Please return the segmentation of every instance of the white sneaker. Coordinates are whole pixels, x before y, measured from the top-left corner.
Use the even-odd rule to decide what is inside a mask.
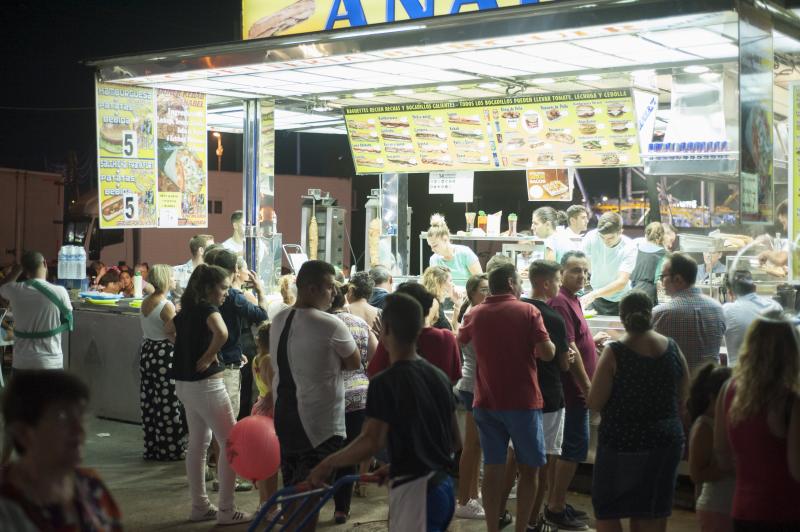
[[[216,519],[218,516],[218,511],[216,507],[212,504],[208,502],[208,506],[197,508],[193,506],[190,515],[189,520],[193,522],[207,521]]]
[[[229,510],[219,510],[217,514],[217,525],[222,526],[239,524],[249,522],[253,519],[254,515],[253,514],[240,511],[234,508]]]
[[[479,501],[475,499],[471,499],[464,505],[456,504],[455,517],[465,519],[485,519],[485,512]]]

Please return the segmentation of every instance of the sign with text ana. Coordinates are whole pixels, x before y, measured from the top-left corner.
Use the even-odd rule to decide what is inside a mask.
[[[389,172],[423,172],[447,170],[497,170],[640,166],[640,156],[635,108],[631,90],[624,88],[609,90],[414,104],[352,107],[344,110],[349,139],[357,173],[362,174]]]
[[[473,201],[474,176],[474,172],[466,171],[446,171],[442,172],[430,172],[429,177],[429,194],[453,194],[453,202],[462,202],[469,203]]]
[[[117,85],[97,82],[96,87],[96,105],[98,164],[98,196],[100,229],[163,227],[207,227],[206,95]]]
[[[242,31],[244,39],[249,39],[368,26],[370,25],[428,18],[433,17],[543,3],[555,0],[242,0]]]

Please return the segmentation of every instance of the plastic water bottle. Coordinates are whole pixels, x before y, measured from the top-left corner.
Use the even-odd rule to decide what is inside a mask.
[[[75,277],[75,262],[76,260],[74,248],[75,246],[69,245],[71,246],[67,246],[66,257],[66,261],[67,265],[66,270],[66,279],[73,280]]]
[[[81,246],[76,246],[78,259],[77,264],[77,275],[76,279],[81,280],[86,279],[86,254],[85,249]]]
[[[58,279],[66,279],[66,271],[67,267],[66,256],[66,251],[68,246],[62,246],[58,253]]]
[[[142,298],[142,283],[143,279],[140,271],[136,271],[134,275],[133,281],[134,289],[134,298]]]

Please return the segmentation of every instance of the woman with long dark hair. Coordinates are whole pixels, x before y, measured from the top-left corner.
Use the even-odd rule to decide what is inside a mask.
[[[215,520],[221,525],[248,522],[252,516],[235,509],[233,503],[235,476],[227,460],[218,460],[219,492],[219,509],[208,500],[205,483],[206,451],[213,435],[219,446],[221,456],[225,456],[226,440],[235,422],[230,400],[222,378],[224,367],[218,358],[218,353],[228,337],[228,332],[219,310],[228,292],[231,273],[220,267],[201,264],[193,272],[181,299],[181,310],[167,325],[167,331],[175,336],[174,376],[177,394],[185,409],[189,433],[189,439],[186,463],[192,507],[189,519],[193,521]]]

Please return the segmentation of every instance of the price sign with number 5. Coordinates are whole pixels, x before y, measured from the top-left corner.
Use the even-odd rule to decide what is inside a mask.
[[[126,194],[122,197],[124,198],[123,214],[126,221],[137,221],[139,217],[138,194]]]
[[[122,153],[124,158],[138,158],[138,140],[136,131],[132,130],[125,130],[122,134]]]

